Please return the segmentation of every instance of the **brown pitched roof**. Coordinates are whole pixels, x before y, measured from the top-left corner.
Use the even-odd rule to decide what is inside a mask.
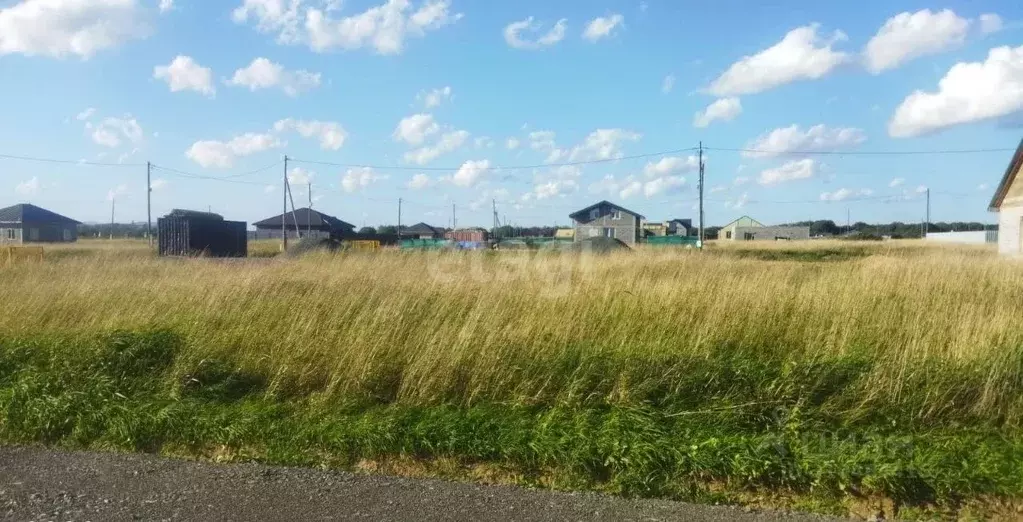
[[[1008,190],[1012,185],[1018,172],[1023,164],[1023,138],[1020,143],[1012,158],[1006,171],[995,193],[989,206],[989,211],[998,211]]]

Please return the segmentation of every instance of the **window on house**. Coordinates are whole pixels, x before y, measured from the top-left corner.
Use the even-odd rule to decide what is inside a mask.
[[[590,218],[591,220],[596,219],[599,217],[600,213],[599,214],[599,209],[592,209],[590,212]]]
[[[726,231],[725,236],[726,239],[732,239],[732,232],[730,231]]]
[[[616,220],[620,220],[621,218],[621,211],[616,209],[612,211],[612,218]]]
[[[744,240],[749,241],[751,241],[755,238],[753,233],[747,232],[745,233],[744,234]]]
[[[616,229],[614,228],[604,228],[603,231],[603,236],[609,238],[615,238],[616,236]]]
[[[8,240],[14,240],[15,238],[15,229],[4,229],[4,238]]]

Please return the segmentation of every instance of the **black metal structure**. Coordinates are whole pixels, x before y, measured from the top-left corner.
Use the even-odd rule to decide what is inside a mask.
[[[219,214],[176,209],[157,220],[159,256],[247,257],[247,226],[246,222],[226,221]]]

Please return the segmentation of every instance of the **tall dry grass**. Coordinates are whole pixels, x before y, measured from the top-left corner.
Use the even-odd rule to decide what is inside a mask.
[[[271,378],[273,389],[322,393],[325,397],[367,396],[412,404],[500,401],[526,404],[583,401],[608,403],[655,402],[674,409],[701,402],[700,393],[719,399],[799,400],[809,387],[845,386],[819,406],[832,413],[854,419],[888,407],[922,422],[939,422],[965,415],[998,424],[1018,425],[1023,418],[1023,266],[996,258],[989,250],[807,242],[793,247],[724,246],[704,252],[646,250],[604,256],[546,253],[398,253],[312,255],[298,259],[246,260],[158,259],[131,249],[97,248],[85,253],[48,256],[46,263],[17,265],[0,271],[0,329],[6,336],[85,335],[117,329],[170,328],[187,337],[189,358],[222,357]],[[770,361],[769,376],[762,366],[728,369],[732,361]],[[836,254],[805,262],[805,251],[835,250]],[[846,380],[839,366],[867,369]],[[767,261],[756,253],[773,252]]]

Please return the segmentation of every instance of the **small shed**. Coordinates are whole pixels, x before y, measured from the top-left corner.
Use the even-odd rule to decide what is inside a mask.
[[[82,223],[75,220],[31,204],[20,204],[0,209],[0,244],[49,243],[74,242],[78,239],[77,226]]]
[[[998,186],[988,209],[999,214],[999,225],[998,248],[1000,254],[1006,256],[1023,256],[1023,181],[1019,175],[1023,168],[1023,140],[1021,140]]]
[[[213,213],[175,209],[167,215],[157,219],[159,256],[168,256],[247,257],[247,224],[244,222],[224,220],[222,216]]]

